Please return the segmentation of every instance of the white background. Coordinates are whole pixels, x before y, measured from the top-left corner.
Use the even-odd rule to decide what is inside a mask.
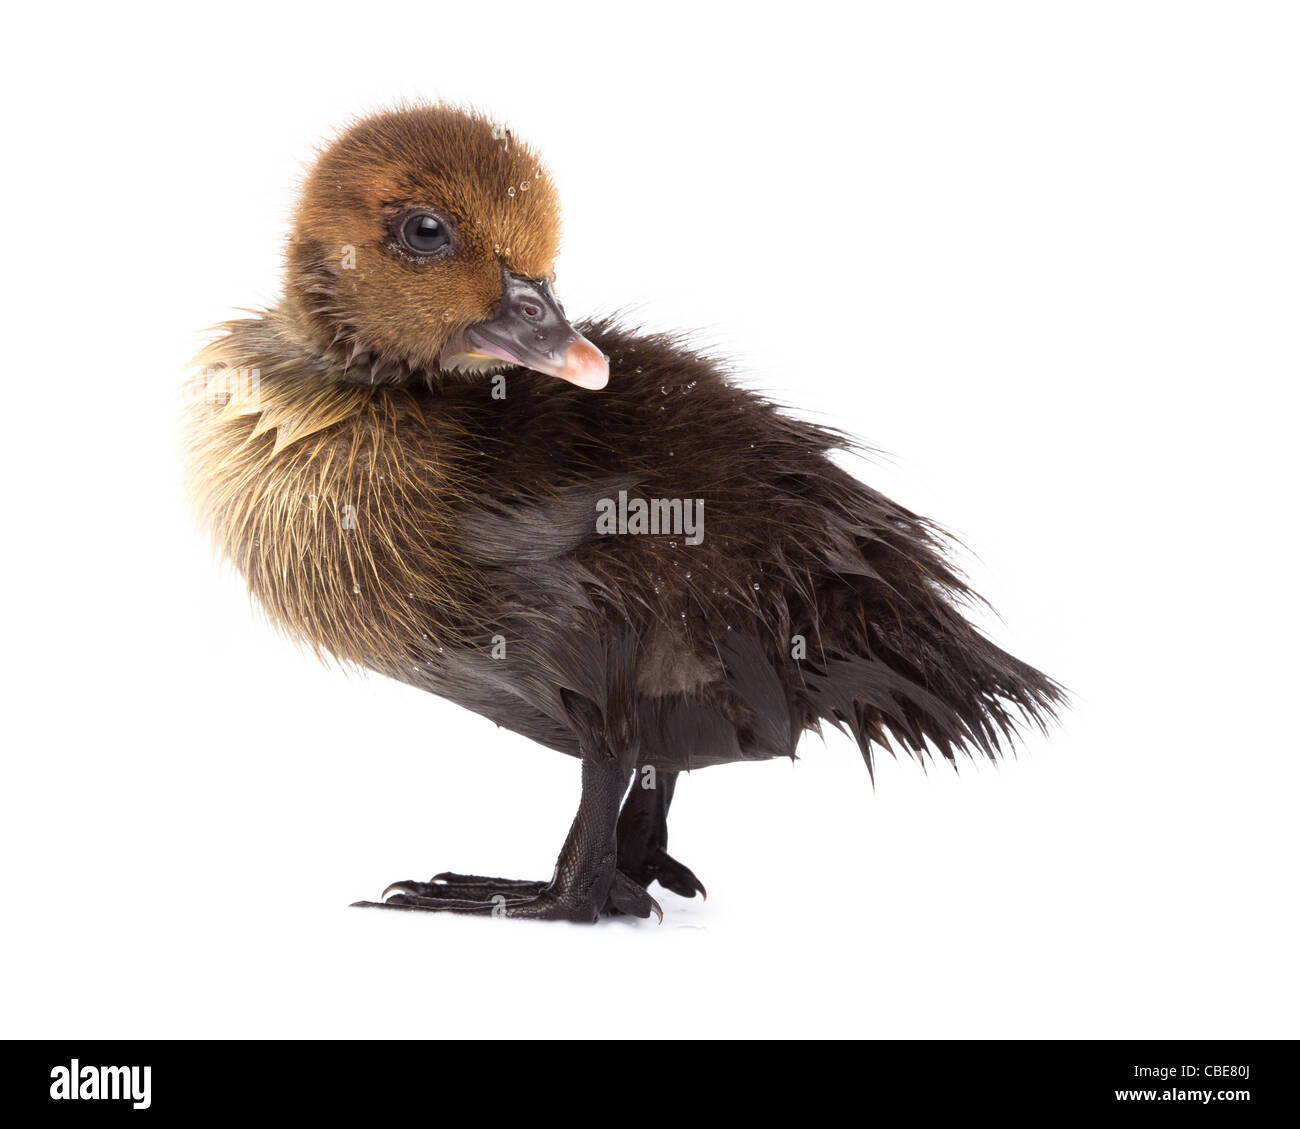
[[[508,4],[119,5],[6,10],[5,110],[4,633],[0,1035],[22,1036],[780,1035],[1130,1037],[1297,1036],[1294,448],[1300,201],[1295,9],[1267,4]],[[173,418],[183,368],[213,322],[275,299],[293,190],[316,146],[352,117],[405,96],[477,103],[539,146],[560,185],[567,215],[560,281],[570,313],[628,308],[649,328],[682,328],[741,363],[749,382],[892,453],[859,473],[964,538],[971,577],[1002,613],[986,628],[1076,693],[1064,725],[998,768],[882,762],[875,790],[848,738],[806,739],[800,761],[709,769],[679,782],[670,846],[710,887],[707,903],[660,894],[667,920],[583,927],[349,910],[391,881],[448,868],[545,878],[577,802],[577,764],[414,690],[321,667],[270,630],[194,531],[180,501]]]

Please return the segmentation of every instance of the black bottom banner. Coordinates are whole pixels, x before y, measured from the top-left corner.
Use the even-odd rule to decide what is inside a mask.
[[[477,1105],[489,1117],[589,1115],[620,1107],[665,1111],[677,1105],[691,1116],[773,1116],[791,1100],[801,1117],[960,1114],[1112,1115],[1126,1111],[1145,1121],[1160,1113],[1241,1121],[1254,1114],[1285,1115],[1296,1106],[1296,1041],[1052,1041],[797,1043],[727,1042],[633,1043],[606,1041],[545,1043],[329,1041],[85,1041],[7,1041],[0,1050],[0,1108],[56,1118],[66,1115],[186,1118],[269,1112],[347,1116],[363,1112],[371,1119],[444,1118]]]

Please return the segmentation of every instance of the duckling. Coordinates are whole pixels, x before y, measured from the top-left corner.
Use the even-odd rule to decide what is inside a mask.
[[[438,105],[401,108],[357,121],[320,155],[302,190],[288,249],[284,299],[253,317],[228,322],[200,355],[187,428],[191,488],[202,519],[276,626],[318,652],[424,689],[581,762],[579,806],[550,880],[514,880],[450,872],[392,884],[368,907],[593,922],[604,912],[663,917],[650,884],[690,897],[705,890],[694,872],[668,854],[667,819],[679,772],[718,764],[794,756],[801,734],[828,722],[852,734],[871,772],[877,748],[917,756],[997,755],[1025,722],[1044,727],[1065,699],[1058,683],[989,642],[961,613],[973,595],[948,561],[942,531],[843,471],[829,456],[846,442],[835,432],[793,418],[731,380],[724,365],[668,335],[636,333],[609,319],[572,323],[555,293],[560,211],[552,179],[533,149],[477,112]]]

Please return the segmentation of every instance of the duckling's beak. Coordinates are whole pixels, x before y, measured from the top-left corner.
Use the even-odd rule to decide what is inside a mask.
[[[455,334],[439,356],[442,369],[481,370],[505,362],[564,379],[582,388],[596,390],[606,386],[609,376],[608,359],[570,324],[546,280],[529,280],[503,271],[504,294],[490,317]]]

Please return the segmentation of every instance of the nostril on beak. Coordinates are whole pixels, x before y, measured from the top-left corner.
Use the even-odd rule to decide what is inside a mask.
[[[531,319],[536,318],[541,315],[541,309],[538,305],[525,302],[521,308],[522,314],[526,317]]]

